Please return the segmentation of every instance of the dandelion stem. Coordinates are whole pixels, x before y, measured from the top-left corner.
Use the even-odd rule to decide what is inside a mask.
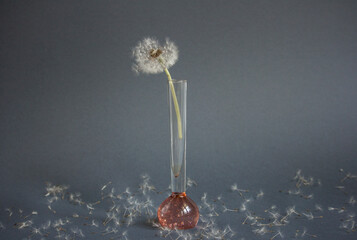
[[[168,78],[168,82],[171,90],[172,97],[174,102],[174,106],[176,114],[177,119],[178,135],[179,139],[182,139],[182,124],[180,111],[175,90],[171,76],[167,68],[163,62],[164,61],[160,58],[157,59],[164,68],[164,70]]]

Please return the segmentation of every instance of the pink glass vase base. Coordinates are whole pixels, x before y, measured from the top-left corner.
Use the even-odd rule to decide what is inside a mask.
[[[197,224],[199,217],[199,210],[197,206],[193,200],[186,196],[185,192],[181,193],[172,193],[168,198],[163,201],[159,207],[158,212],[158,218],[160,223],[162,227],[172,229],[187,229],[194,228]]]

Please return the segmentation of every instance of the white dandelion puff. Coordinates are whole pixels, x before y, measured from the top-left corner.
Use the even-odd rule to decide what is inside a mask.
[[[178,59],[178,49],[174,43],[167,38],[164,45],[160,45],[159,41],[154,38],[148,37],[139,42],[132,52],[133,57],[135,61],[132,68],[135,72],[139,73],[141,72],[149,74],[155,74],[163,72],[165,68],[169,68],[175,64]]]

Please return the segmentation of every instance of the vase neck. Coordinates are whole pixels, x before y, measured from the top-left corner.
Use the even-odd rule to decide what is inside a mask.
[[[183,80],[174,80],[168,82],[168,95],[170,119],[171,150],[170,162],[171,170],[171,188],[172,192],[177,192],[181,193],[186,191],[186,112],[187,102],[186,104],[187,96],[187,81]]]

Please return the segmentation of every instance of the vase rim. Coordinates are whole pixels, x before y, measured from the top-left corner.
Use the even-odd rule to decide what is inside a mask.
[[[175,83],[187,83],[187,80],[179,80],[173,79],[171,80]]]

